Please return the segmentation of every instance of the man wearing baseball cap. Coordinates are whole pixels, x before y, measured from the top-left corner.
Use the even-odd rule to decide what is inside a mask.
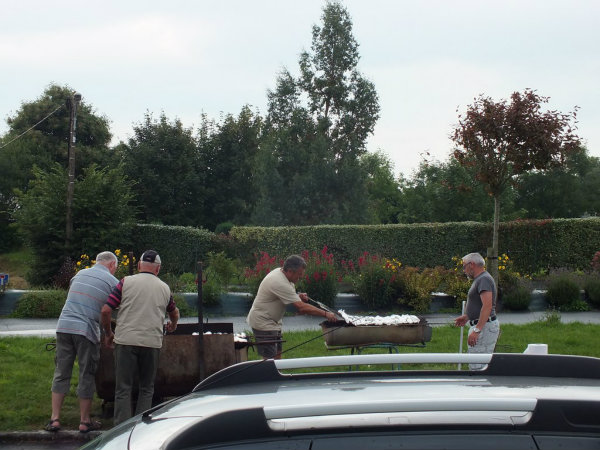
[[[107,346],[115,348],[115,383],[114,424],[116,425],[132,417],[132,393],[135,376],[139,376],[138,396],[135,414],[139,414],[151,407],[154,388],[154,382],[158,366],[160,350],[162,346],[164,318],[167,312],[170,320],[166,327],[168,332],[175,331],[179,317],[179,311],[174,302],[168,285],[158,278],[162,260],[155,250],[148,250],[142,254],[138,264],[138,273],[122,279],[112,291],[102,309],[101,321],[105,334],[104,338]],[[111,329],[111,314],[113,310],[118,310],[116,329],[114,335]]]

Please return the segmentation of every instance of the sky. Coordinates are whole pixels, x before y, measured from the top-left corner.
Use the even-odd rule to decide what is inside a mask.
[[[3,0],[0,15],[0,135],[8,130],[6,119],[15,115],[23,102],[35,101],[52,82],[78,91],[97,114],[108,117],[114,144],[129,139],[148,111],[157,119],[163,112],[169,120],[180,119],[185,127],[199,127],[202,113],[215,121],[227,114],[237,115],[245,104],[262,115],[266,113],[267,91],[274,88],[277,75],[285,68],[297,76],[300,52],[310,50],[313,25],[320,24],[324,0],[143,0],[70,1]],[[513,92],[529,88],[550,99],[547,108],[567,113],[578,107],[578,133],[592,156],[600,156],[600,0],[341,0],[353,20],[353,33],[359,45],[359,72],[375,84],[380,104],[380,117],[368,142],[369,152],[382,151],[394,164],[395,173],[410,177],[423,159],[445,162],[454,147],[449,136],[459,117],[480,93],[497,101],[508,99]]]

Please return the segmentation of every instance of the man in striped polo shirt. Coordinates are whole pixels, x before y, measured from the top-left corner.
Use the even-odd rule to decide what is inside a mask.
[[[79,431],[83,433],[99,428],[99,423],[91,421],[90,414],[95,387],[95,375],[99,359],[100,327],[99,329],[100,312],[109,294],[119,281],[113,276],[118,266],[118,258],[111,252],[105,251],[96,255],[96,262],[93,267],[79,271],[72,279],[66,301],[58,320],[56,334],[56,363],[52,386],[52,415],[45,428],[48,431],[58,431],[60,427],[60,413],[65,396],[69,391],[74,361],[77,356],[79,367],[79,379],[77,391],[80,407],[80,420]]]

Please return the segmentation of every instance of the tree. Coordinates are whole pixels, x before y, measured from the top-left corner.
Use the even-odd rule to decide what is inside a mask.
[[[446,162],[422,161],[412,177],[401,180],[401,206],[397,221],[404,223],[479,221],[493,220],[493,205],[489,201],[489,195],[477,180],[473,168],[461,166],[455,158],[449,158]],[[501,196],[502,203],[508,206],[504,214],[516,218],[512,206],[515,193],[510,185]]]
[[[241,225],[248,224],[257,199],[257,190],[253,178],[253,165],[258,151],[262,124],[262,119],[258,114],[254,114],[249,107],[245,105],[237,117],[228,114],[221,123],[209,123],[204,119],[198,142],[202,166],[206,168],[205,182],[206,192],[204,203],[205,227],[214,230],[219,223],[230,222]]]
[[[253,220],[265,224],[277,218],[283,220],[282,224],[347,223],[365,223],[368,204],[366,192],[366,175],[360,164],[360,156],[366,153],[366,140],[373,129],[379,114],[378,98],[373,85],[358,72],[358,45],[352,34],[352,23],[347,11],[338,2],[328,2],[323,9],[322,26],[313,26],[311,52],[302,52],[299,63],[301,76],[296,80],[286,69],[278,76],[275,90],[268,93],[269,110],[265,125],[265,140],[256,161],[264,167],[256,167],[258,186],[270,185],[269,189],[262,189]]]
[[[543,171],[564,165],[568,156],[579,151],[580,143],[579,138],[574,134],[577,107],[572,113],[565,114],[554,111],[541,111],[542,104],[549,102],[547,97],[538,96],[535,91],[527,89],[522,93],[514,92],[509,103],[505,100],[494,102],[491,98],[481,95],[468,107],[465,115],[459,115],[459,121],[453,132],[451,138],[457,146],[453,156],[464,166],[473,168],[477,178],[485,187],[494,200],[493,238],[491,252],[488,256],[491,260],[491,271],[497,283],[498,277],[497,259],[498,255],[498,232],[500,212],[500,195],[516,176],[535,170]]]
[[[32,169],[34,165],[44,170],[48,170],[57,162],[66,168],[68,164],[69,111],[67,103],[74,91],[67,86],[53,85],[49,86],[37,100],[23,103],[15,115],[7,119],[9,130],[0,142],[0,230],[5,230],[8,224],[14,220],[13,213],[18,207],[15,195],[15,190],[25,191],[33,175]],[[76,171],[80,172],[84,168],[94,164],[102,166],[117,164],[108,146],[111,137],[108,126],[108,119],[95,114],[91,105],[84,100],[78,107],[77,122]]]
[[[400,185],[394,176],[393,169],[393,164],[387,156],[380,152],[368,153],[361,157],[361,164],[367,174],[367,187],[369,198],[369,216],[372,217],[371,223],[379,224],[398,223],[398,215],[400,211],[401,197]]]
[[[76,260],[82,253],[99,251],[114,248],[115,244],[127,244],[129,226],[133,223],[134,213],[132,202],[131,183],[124,175],[121,167],[110,169],[92,165],[84,170],[77,178],[74,194],[73,207],[74,230],[72,247],[67,250],[66,257]],[[16,214],[18,222],[35,254],[35,262],[30,279],[34,284],[43,285],[48,284],[61,268],[61,259],[65,254],[65,220],[67,180],[67,170],[56,162],[47,172],[37,167],[33,169],[34,178],[30,181],[27,191],[19,193],[18,201],[21,207]]]
[[[536,172],[523,174],[519,179],[517,187],[518,191],[517,205],[525,211],[524,217],[532,219],[545,218],[568,218],[600,214],[600,200],[597,194],[600,190],[600,162],[598,158],[588,156],[584,148],[580,153],[568,157],[565,166],[552,169],[545,172]]]
[[[135,184],[133,188],[138,202],[139,210],[139,219],[148,223],[159,223],[168,225],[201,226],[205,224],[203,205],[206,168],[202,166],[195,140],[191,129],[185,129],[180,120],[169,121],[163,112],[158,120],[153,119],[151,114],[147,112],[143,122],[134,127],[134,135],[126,145],[121,145],[119,151],[122,155],[125,173]]]

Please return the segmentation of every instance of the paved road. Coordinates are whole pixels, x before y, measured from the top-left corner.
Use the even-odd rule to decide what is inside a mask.
[[[13,336],[28,335],[46,337],[55,337],[57,319],[24,319],[0,318],[0,336]],[[319,330],[322,318],[311,316],[300,315],[284,317],[283,322],[283,331]],[[498,314],[500,322],[504,324],[524,324],[542,320],[547,313],[543,312],[505,312]],[[590,311],[586,312],[568,312],[560,313],[561,321],[565,323],[579,322],[600,324],[600,311]],[[208,323],[228,322],[233,323],[234,333],[240,333],[250,329],[243,316],[235,317],[208,317]],[[429,314],[424,316],[432,326],[439,326],[452,323],[456,314]],[[189,317],[183,317],[179,323],[197,323],[197,318]]]

